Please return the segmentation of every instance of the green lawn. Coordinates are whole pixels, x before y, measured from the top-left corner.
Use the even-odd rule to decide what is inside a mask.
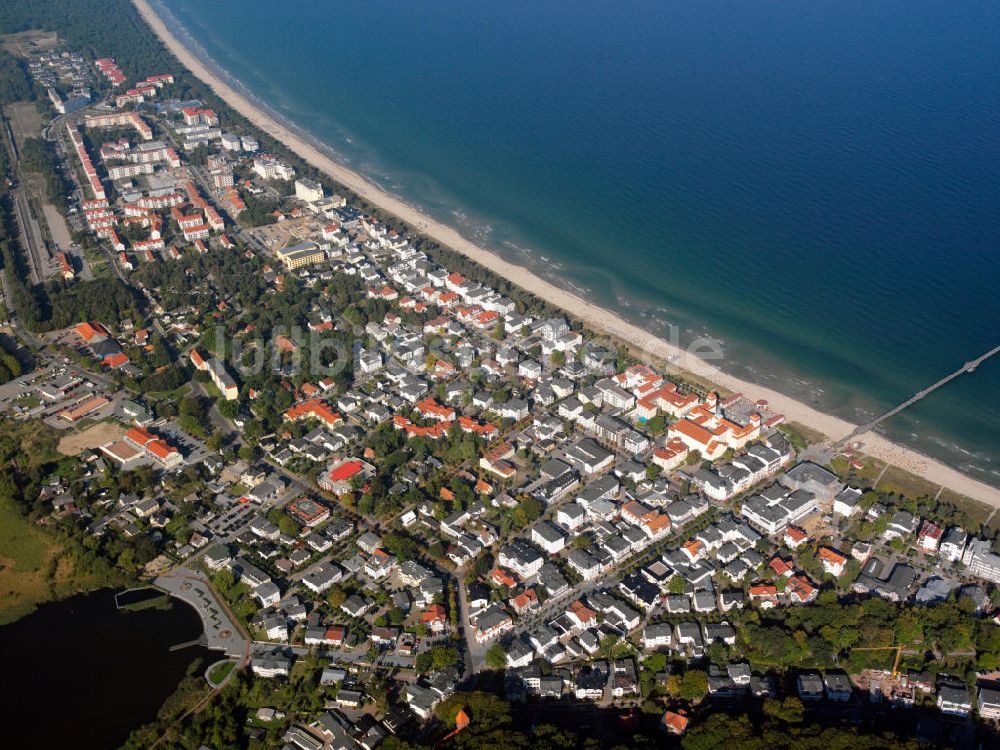
[[[236,664],[232,661],[226,661],[214,665],[209,671],[208,676],[209,680],[212,684],[217,685],[227,678],[234,668]]]
[[[190,383],[186,383],[171,391],[149,392],[144,394],[146,398],[159,401],[170,400],[176,400],[188,394],[190,387]]]
[[[30,393],[29,395],[18,398],[15,402],[17,405],[30,410],[40,405],[41,403],[40,399],[36,396]]]

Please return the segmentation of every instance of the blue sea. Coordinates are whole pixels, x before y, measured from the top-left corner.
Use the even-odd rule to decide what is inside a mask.
[[[495,3],[443,0],[162,0],[171,25],[219,69],[376,182],[504,255],[564,283],[656,332],[676,324],[686,337],[708,333],[724,344],[724,368],[856,421],[886,409],[1000,342],[1000,3],[884,0],[511,0]],[[886,434],[996,485],[1000,482],[1000,357],[888,422]]]

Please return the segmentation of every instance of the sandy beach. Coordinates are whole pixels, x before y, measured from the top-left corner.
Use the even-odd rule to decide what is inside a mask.
[[[363,177],[339,164],[270,116],[222,80],[189,51],[169,30],[145,0],[132,0],[139,12],[173,54],[196,76],[210,86],[216,94],[260,129],[267,132],[339,183],[406,222],[420,232],[465,255],[521,287],[578,317],[594,330],[610,334],[675,367],[716,384],[724,390],[741,393],[754,400],[766,399],[772,412],[784,414],[789,421],[800,423],[835,440],[850,434],[856,426],[846,420],[824,413],[779,392],[735,378],[696,356],[623,319],[619,316],[545,280],[462,237],[455,229],[432,219],[404,201],[386,192]],[[862,452],[975,500],[1000,508],[1000,490],[970,477],[936,460],[894,443],[875,433],[868,433],[859,440]]]

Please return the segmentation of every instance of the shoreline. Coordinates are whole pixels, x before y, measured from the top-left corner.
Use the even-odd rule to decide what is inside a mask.
[[[132,0],[140,15],[172,54],[196,77],[202,81],[233,109],[327,175],[365,200],[394,215],[420,233],[465,256],[577,318],[594,331],[609,335],[658,359],[668,362],[673,369],[712,383],[726,391],[742,393],[753,400],[766,399],[772,412],[783,414],[788,422],[799,423],[835,441],[851,433],[857,426],[847,420],[822,412],[783,393],[735,377],[615,314],[539,277],[524,267],[511,262],[465,238],[454,228],[427,216],[411,205],[338,162],[255,104],[209,68],[170,31],[147,0]],[[877,433],[868,432],[857,440],[860,452],[991,507],[1000,507],[1000,490],[960,472],[940,461],[895,443]]]

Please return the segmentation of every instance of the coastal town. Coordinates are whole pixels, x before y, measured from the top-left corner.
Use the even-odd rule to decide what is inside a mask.
[[[752,393],[726,392],[655,362],[410,231],[279,153],[267,136],[188,92],[178,69],[123,70],[108,50],[93,57],[58,40],[22,39],[18,48],[45,115],[36,132],[5,115],[3,145],[22,258],[4,262],[5,335],[32,365],[0,387],[0,407],[9,423],[52,434],[63,454],[31,502],[34,519],[69,526],[92,550],[115,550],[115,565],[195,608],[204,626],[203,642],[231,666],[212,690],[242,678],[264,686],[248,726],[252,737],[303,750],[374,748],[391,737],[433,745],[475,725],[461,695],[484,686],[537,717],[602,710],[650,717],[662,741],[677,742],[715,706],[798,702],[800,712],[857,723],[876,712],[910,712],[927,741],[969,747],[1000,721],[1000,556],[996,527],[951,505],[878,487],[861,452],[818,440]],[[28,286],[46,285],[53,297],[96,282],[132,291],[79,303],[84,316],[40,326],[23,300]],[[34,209],[47,201],[24,178],[27,141],[42,140],[63,181],[65,212]],[[271,697],[306,674],[312,700],[284,706]],[[966,618],[959,624],[913,614],[948,606]]]

